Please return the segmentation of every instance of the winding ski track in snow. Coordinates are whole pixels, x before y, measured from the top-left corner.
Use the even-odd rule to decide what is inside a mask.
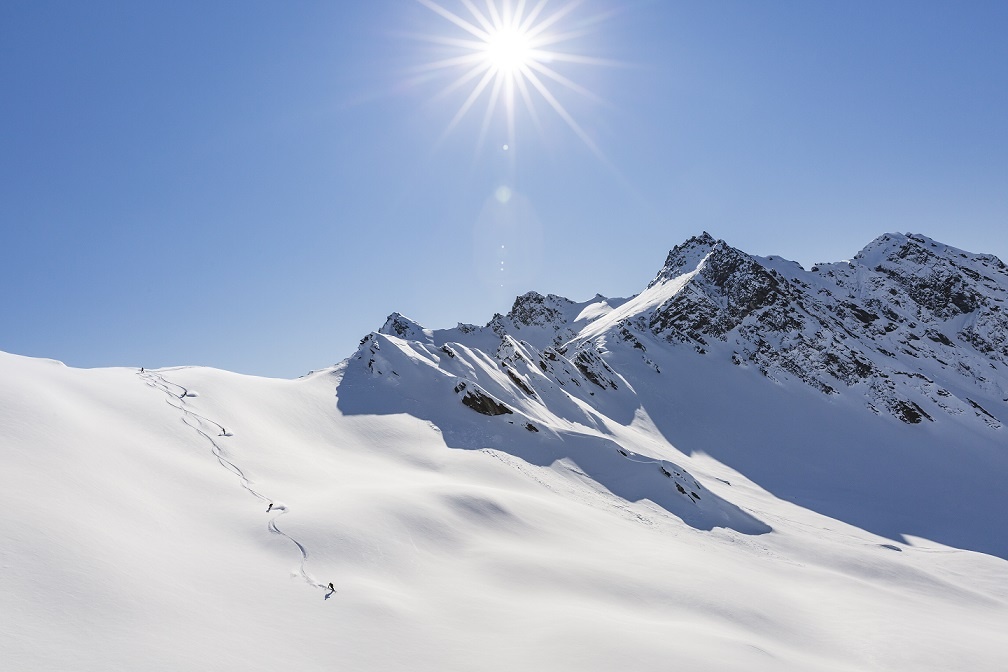
[[[212,452],[222,467],[238,477],[241,486],[261,502],[270,504],[268,511],[278,513],[268,522],[268,528],[271,533],[284,537],[297,547],[301,555],[298,573],[307,583],[316,588],[327,589],[326,585],[314,578],[307,570],[306,566],[309,556],[307,548],[299,541],[278,527],[277,520],[289,511],[286,505],[275,503],[273,499],[254,489],[242,469],[232,461],[226,458],[220,445],[213,436],[203,428],[207,425],[216,426],[220,431],[219,436],[231,436],[222,424],[196,412],[187,407],[185,399],[192,395],[188,389],[181,385],[168,380],[158,371],[144,371],[137,374],[144,381],[146,385],[167,395],[166,403],[182,413],[182,421],[210,443]]]

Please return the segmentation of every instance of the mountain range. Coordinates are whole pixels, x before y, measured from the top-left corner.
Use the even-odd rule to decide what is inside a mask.
[[[608,299],[600,295],[580,303],[561,297],[530,292],[517,298],[507,316],[497,314],[484,328],[461,324],[454,329],[429,332],[400,314],[392,314],[378,333],[450,351],[452,342],[493,355],[512,382],[510,389],[497,388],[506,399],[536,397],[530,386],[538,377],[557,385],[589,383],[587,394],[594,397],[595,388],[618,390],[621,376],[605,362],[612,350],[638,349],[640,361],[660,375],[661,370],[647,354],[649,347],[685,346],[700,355],[730,359],[736,366],[754,368],[771,380],[798,380],[826,395],[863,396],[865,407],[875,414],[886,413],[906,423],[933,422],[936,415],[967,416],[998,430],[1003,423],[974,397],[1000,412],[1008,398],[1008,312],[1008,268],[995,256],[970,254],[920,236],[891,234],[880,237],[847,262],[814,265],[810,270],[780,258],[751,256],[705,233],[671,249],[663,268],[642,293],[629,299]],[[536,363],[518,372],[516,361]],[[585,401],[585,395],[574,389],[568,392]],[[364,341],[379,343],[373,335]]]
[[[884,234],[849,260],[804,267],[780,257],[750,255],[704,232],[674,247],[652,281],[635,297],[578,300],[529,291],[485,324],[431,330],[395,312],[343,362],[287,382],[198,367],[81,370],[14,355],[0,356],[0,435],[5,446],[0,484],[9,514],[0,523],[3,556],[0,654],[18,669],[405,669],[616,669],[783,670],[1000,669],[1008,656],[1003,624],[1008,621],[1008,429],[1008,267],[994,256],[966,252],[917,234]]]

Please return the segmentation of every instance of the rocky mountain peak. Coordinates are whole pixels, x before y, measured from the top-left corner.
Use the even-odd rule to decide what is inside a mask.
[[[429,340],[431,336],[430,332],[414,321],[397,312],[395,312],[389,315],[384,325],[379,329],[378,333],[408,340],[416,340],[418,341]]]
[[[714,246],[720,244],[725,245],[724,241],[714,239],[710,234],[705,231],[699,236],[694,236],[670,250],[662,269],[654,279],[649,283],[648,288],[652,287],[660,283],[696,269]]]
[[[780,259],[754,257],[708,237],[693,238],[674,249],[654,284],[692,272],[682,287],[661,304],[625,322],[671,342],[690,345],[700,354],[731,349],[732,360],[741,367],[754,365],[770,378],[796,378],[830,395],[849,387],[863,388],[872,411],[885,410],[907,423],[931,420],[936,409],[959,415],[973,408],[976,416],[994,428],[1001,422],[970,398],[949,391],[964,383],[1008,401],[1008,383],[998,366],[1008,366],[1008,322],[1004,305],[1008,298],[1008,272],[996,256],[967,253],[917,234],[885,234],[871,243],[849,262],[817,265],[810,271]]]
[[[969,253],[938,242],[918,234],[884,234],[856,255],[852,263],[862,264],[892,281],[902,296],[893,295],[893,303],[902,306],[910,302],[909,307],[914,310],[918,319],[926,321],[950,319],[958,315],[970,314],[982,308],[990,309],[1005,299],[1004,295],[1008,272],[1003,262],[995,256]]]
[[[574,303],[566,298],[551,294],[545,296],[535,291],[531,291],[516,298],[510,311],[507,316],[516,326],[556,327],[566,322],[566,317],[562,309],[571,307]]]

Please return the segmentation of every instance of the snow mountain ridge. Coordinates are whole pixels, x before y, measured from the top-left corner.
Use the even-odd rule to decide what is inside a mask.
[[[344,361],[294,380],[274,380],[202,367],[74,369],[57,362],[0,353],[0,544],[0,658],[11,670],[449,669],[652,670],[935,670],[1000,671],[1008,657],[1008,500],[1006,267],[993,256],[967,253],[915,234],[884,234],[849,261],[803,268],[792,261],[746,254],[705,233],[674,247],[651,283],[634,297],[573,300],[529,291],[486,324],[431,330],[395,312]]]
[[[429,330],[397,312],[361,342],[357,352],[342,365],[338,405],[344,413],[400,412],[427,420],[442,431],[447,445],[472,449],[504,446],[522,460],[540,465],[572,460],[595,483],[627,499],[654,501],[699,529],[723,526],[749,533],[770,529],[728,502],[708,494],[704,483],[690,474],[678,454],[710,453],[782,497],[896,540],[911,533],[1008,558],[1008,536],[990,533],[1004,518],[1002,497],[982,483],[1007,466],[1003,421],[1008,415],[1008,268],[995,256],[969,253],[916,234],[882,234],[849,261],[817,264],[808,270],[785,258],[751,256],[704,232],[673,248],[658,274],[639,295],[614,300],[598,294],[585,302],[531,292],[518,297],[507,315],[495,314],[485,326],[461,324],[449,329]],[[612,462],[620,457],[638,463],[657,460],[662,469],[634,467],[630,473]],[[933,495],[938,490],[971,493],[956,505]],[[640,451],[640,429],[655,436],[656,448]],[[824,458],[818,444],[838,453]],[[448,409],[463,407],[471,412],[458,416]],[[651,481],[654,472],[669,478]]]
[[[736,366],[755,369],[770,380],[798,380],[825,395],[858,397],[873,414],[888,414],[910,425],[949,415],[1001,430],[1008,396],[1008,267],[994,256],[967,253],[916,234],[886,234],[875,240],[848,262],[817,264],[807,271],[793,261],[747,254],[704,232],[671,250],[662,269],[642,293],[628,299],[609,299],[599,294],[584,303],[531,291],[517,298],[507,315],[495,314],[485,327],[460,324],[455,329],[429,330],[394,312],[380,329],[363,340],[355,359],[366,360],[370,372],[380,376],[389,368],[379,350],[386,338],[397,339],[391,347],[406,348],[460,381],[463,400],[477,393],[532,414],[540,386],[559,386],[580,402],[597,405],[596,392],[618,397],[621,386],[633,390],[633,383],[609,364],[613,351],[635,350],[646,368],[661,376],[661,370],[647,354],[651,348],[686,350],[711,358],[729,358]],[[496,376],[481,376],[459,364],[476,352],[496,362]]]

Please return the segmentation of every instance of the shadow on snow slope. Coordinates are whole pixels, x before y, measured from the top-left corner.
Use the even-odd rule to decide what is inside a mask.
[[[448,448],[471,450],[491,449],[512,455],[530,464],[553,469],[595,487],[599,486],[617,497],[630,502],[649,500],[697,529],[729,528],[745,534],[762,534],[771,531],[770,527],[735,505],[709,491],[678,465],[636,454],[612,439],[583,426],[573,426],[559,419],[550,425],[537,418],[531,420],[519,410],[495,416],[483,415],[463,405],[455,388],[462,379],[412,355],[405,343],[383,339],[382,351],[387,371],[379,374],[369,368],[366,362],[355,358],[348,360],[337,390],[337,407],[346,415],[407,414],[431,423],[439,429]]]
[[[823,396],[797,381],[773,382],[752,369],[744,369],[712,357],[666,350],[664,358],[653,348],[648,353],[660,361],[662,374],[647,380],[635,379],[635,393],[664,438],[685,453],[703,452],[739,472],[775,496],[881,536],[905,542],[908,535],[1008,559],[1008,492],[1003,482],[1008,472],[1008,451],[1003,432],[978,425],[968,426],[947,417],[913,426],[869,412],[856,389],[843,390],[840,396]],[[618,371],[632,364],[633,353],[613,351],[609,361]]]

